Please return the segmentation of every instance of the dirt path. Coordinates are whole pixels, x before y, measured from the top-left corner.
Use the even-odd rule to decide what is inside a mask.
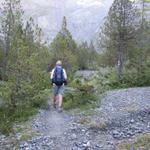
[[[34,129],[35,129],[41,133],[41,137],[36,137],[38,138],[33,139],[26,144],[22,144],[22,150],[26,150],[26,146],[25,148],[24,145],[33,149],[31,150],[35,150],[38,148],[37,147],[42,150],[93,150],[99,150],[104,148],[105,146],[105,150],[112,150],[114,146],[113,146],[112,142],[109,142],[112,137],[111,135],[105,133],[105,132],[92,129],[88,125],[80,123],[80,119],[83,120],[82,116],[80,117],[80,114],[77,118],[78,113],[68,112],[69,111],[64,111],[60,113],[51,106],[51,107],[48,111],[43,110],[40,112],[38,116],[34,119],[33,123]],[[32,142],[33,140],[35,144],[36,142],[36,147]],[[46,144],[46,147],[42,146]]]
[[[67,129],[69,125],[70,119],[70,118],[65,112],[59,113],[55,110],[53,109],[50,111],[46,111],[43,116],[42,115],[39,119],[40,122],[43,122],[44,126],[46,126],[46,128],[44,131],[43,128],[40,129],[43,133],[48,135],[52,137],[61,136]]]
[[[60,113],[58,112],[51,106],[50,109],[44,110],[40,110],[37,116],[32,120],[28,126],[36,133],[40,133],[32,136],[30,139],[19,141],[19,147],[9,143],[10,139],[12,142],[12,137],[6,137],[0,136],[0,149],[8,149],[21,150],[116,150],[117,143],[127,139],[131,139],[135,137],[139,134],[146,133],[150,133],[150,110],[149,106],[150,102],[150,97],[149,90],[150,92],[150,87],[146,88],[136,88],[120,90],[115,90],[107,92],[105,96],[101,102],[101,106],[95,109],[88,110],[83,112],[75,111],[64,111]],[[21,137],[20,133],[16,135],[17,139]],[[28,127],[26,130],[29,132]]]
[[[68,138],[67,133],[72,127],[73,123],[73,119],[71,115],[66,111],[63,110],[63,112],[59,113],[56,109],[52,108],[52,105],[50,109],[51,110],[41,111],[39,114],[34,120],[33,123],[35,129],[39,131],[42,135],[44,137],[46,137],[52,139],[53,143],[52,141],[51,148],[54,150],[70,150],[70,141],[65,139]],[[41,139],[40,143],[42,141]]]
[[[150,117],[149,110],[145,109],[149,104],[150,98],[149,92],[150,88],[134,88],[132,89],[116,90],[108,92],[103,99],[100,109],[95,109],[91,110],[93,114],[89,116],[85,113],[77,113],[75,114],[64,111],[62,113],[58,113],[55,109],[51,107],[50,110],[42,111],[33,122],[35,128],[42,133],[44,138],[44,136],[52,140],[51,144],[47,147],[47,150],[51,149],[56,150],[116,150],[116,143],[124,139],[128,139],[133,137],[140,133],[149,132],[150,130]],[[42,149],[46,149],[42,146],[42,144],[38,146]],[[136,104],[143,107],[135,107],[135,103]],[[123,110],[121,109],[127,107],[127,111]],[[134,104],[134,107],[130,108],[131,104]],[[111,106],[115,109],[110,109]],[[39,143],[43,142],[42,139]],[[112,103],[114,105],[109,105]],[[112,106],[115,105],[115,107]]]

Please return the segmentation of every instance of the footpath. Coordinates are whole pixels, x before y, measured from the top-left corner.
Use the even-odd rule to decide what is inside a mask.
[[[109,91],[105,93],[101,101],[100,105],[96,108],[92,109],[82,112],[78,110],[70,111],[63,111],[62,113],[58,113],[55,109],[51,107],[47,110],[40,110],[36,117],[28,123],[29,130],[27,129],[28,132],[35,133],[39,134],[33,134],[29,139],[23,140],[19,140],[18,136],[21,135],[17,133],[16,138],[18,138],[18,145],[14,145],[14,144],[10,142],[10,138],[3,135],[0,136],[0,149],[9,149],[11,146],[11,149],[30,150],[116,150],[119,143],[125,140],[132,140],[139,134],[150,133],[150,87],[143,88],[133,88],[117,90]]]

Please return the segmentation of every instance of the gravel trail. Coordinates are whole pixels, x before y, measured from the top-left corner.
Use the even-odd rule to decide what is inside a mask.
[[[39,115],[42,115],[36,119],[35,120],[34,125],[38,127],[39,130],[43,133],[48,135],[52,137],[60,136],[61,135],[68,129],[70,121],[70,116],[65,113],[66,112],[58,113],[57,111],[53,110],[45,111]],[[40,126],[38,124],[39,122]]]
[[[40,110],[36,117],[31,121],[31,129],[39,134],[31,137],[29,140],[23,140],[19,142],[18,147],[6,141],[11,139],[5,136],[0,136],[0,149],[4,149],[35,150],[116,150],[117,144],[122,141],[128,139],[134,138],[137,134],[146,133],[150,133],[150,87],[146,87],[144,88],[133,88],[117,90],[109,91],[105,93],[101,101],[101,106],[94,109],[88,110],[83,112],[75,111],[65,111],[65,109],[62,113],[58,113],[52,106],[49,110]]]

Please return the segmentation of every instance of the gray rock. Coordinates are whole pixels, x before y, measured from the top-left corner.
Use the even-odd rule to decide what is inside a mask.
[[[72,134],[71,139],[73,140],[77,139],[77,135],[76,134]]]
[[[113,145],[115,144],[111,141],[108,141],[107,144],[109,145]]]
[[[83,143],[83,147],[88,148],[91,146],[90,141],[89,141],[85,143]]]
[[[98,145],[98,144],[94,147],[99,148],[103,148],[105,146],[103,145]]]
[[[135,135],[135,133],[129,130],[127,133],[127,137],[128,135],[129,137]]]
[[[120,134],[122,133],[116,130],[113,130],[112,134],[114,138],[120,138],[122,134]]]
[[[132,119],[131,118],[130,123],[134,123],[135,121],[136,120]]]
[[[148,128],[150,128],[150,122],[148,122],[147,127]]]

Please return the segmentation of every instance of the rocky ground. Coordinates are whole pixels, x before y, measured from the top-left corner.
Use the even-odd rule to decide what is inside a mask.
[[[146,87],[144,88],[134,88],[118,90],[109,91],[105,93],[103,98],[102,98],[100,107],[82,112],[78,110],[72,111],[63,111],[62,113],[58,113],[56,110],[51,107],[47,110],[40,110],[37,116],[23,126],[27,126],[20,129],[25,130],[26,136],[22,137],[20,131],[7,137],[3,135],[0,136],[0,149],[6,149],[35,150],[116,150],[117,144],[126,139],[132,139],[141,133],[150,133],[150,87]]]

